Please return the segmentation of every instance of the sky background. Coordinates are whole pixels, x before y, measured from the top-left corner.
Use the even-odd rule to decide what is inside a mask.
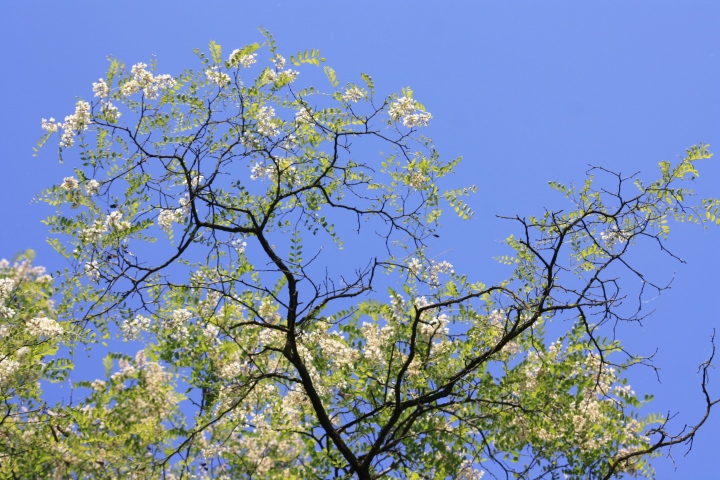
[[[529,215],[564,205],[561,196],[547,187],[547,181],[582,182],[590,165],[599,165],[628,174],[640,171],[646,180],[656,177],[659,160],[677,161],[688,147],[701,142],[720,147],[720,1],[491,2],[366,1],[362,2],[285,1],[281,2],[157,2],[3,2],[0,11],[0,149],[0,259],[30,248],[37,250],[37,263],[54,271],[66,265],[45,243],[47,232],[41,221],[52,210],[31,201],[41,190],[72,174],[72,155],[61,165],[56,161],[54,144],[32,158],[32,149],[41,134],[40,118],[61,118],[73,112],[76,97],[92,98],[91,84],[106,73],[108,54],[130,65],[157,57],[160,73],[178,74],[182,69],[200,67],[191,49],[205,49],[211,39],[222,45],[225,52],[262,39],[256,28],[261,25],[271,31],[285,56],[310,48],[320,49],[343,83],[358,80],[361,72],[372,74],[380,96],[410,85],[433,117],[428,133],[446,158],[464,155],[457,178],[480,188],[470,202],[477,216],[470,224],[448,221],[437,246],[459,270],[490,284],[510,273],[491,258],[506,253],[500,242],[516,227],[494,215]],[[678,414],[668,428],[676,432],[701,417],[703,407],[697,367],[710,354],[710,335],[720,324],[718,305],[720,230],[682,224],[674,228],[668,245],[688,263],[681,264],[651,248],[635,257],[660,284],[674,278],[672,290],[648,301],[647,310],[657,310],[643,325],[624,329],[624,343],[637,353],[655,354],[662,384],[649,369],[637,370],[629,376],[637,393],[656,393],[651,411]],[[689,455],[683,446],[673,449],[677,470],[669,459],[655,461],[658,479],[714,479],[720,469],[720,410],[699,433]],[[697,191],[706,196],[720,196],[720,157],[701,163]],[[715,371],[710,390],[720,397],[720,372]]]

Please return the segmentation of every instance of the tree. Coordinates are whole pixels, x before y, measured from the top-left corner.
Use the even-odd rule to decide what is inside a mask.
[[[50,242],[71,263],[58,284],[63,296],[57,312],[82,343],[118,335],[145,345],[135,358],[113,353],[107,360],[107,379],[77,384],[88,393],[75,403],[57,406],[51,423],[59,425],[53,452],[25,452],[34,458],[35,474],[139,477],[201,475],[231,478],[480,478],[484,474],[530,478],[616,478],[626,473],[653,476],[649,460],[675,444],[691,440],[715,403],[706,389],[708,362],[702,366],[707,407],[703,421],[675,435],[660,415],[639,416],[648,397],[638,398],[622,376],[625,369],[651,361],[628,353],[613,335],[615,324],[640,319],[640,311],[626,308],[626,275],[640,280],[644,291],[664,289],[634,267],[629,254],[636,245],[652,243],[667,253],[668,220],[717,222],[719,200],[693,202],[686,180],[697,175],[696,162],[711,157],[705,145],[691,147],[680,164],[660,163],[660,178],[649,183],[595,167],[582,187],[550,184],[567,198],[570,209],[511,219],[520,229],[505,242],[512,253],[499,259],[512,270],[506,281],[490,286],[458,272],[431,252],[442,211],[448,205],[465,221],[473,215],[464,199],[475,187],[444,188],[460,159],[443,160],[430,139],[420,134],[432,118],[410,89],[385,97],[377,95],[370,75],[342,87],[332,68],[323,67],[331,90],[298,86],[301,80],[267,33],[265,45],[251,44],[224,57],[218,44],[211,43],[209,57],[197,51],[202,67],[173,77],[139,62],[129,70],[118,60],[112,60],[106,77],[93,84],[94,102],[81,101],[63,123],[43,119],[42,145],[58,132],[61,160],[74,151],[75,175],[48,189],[41,197],[59,211],[47,220],[56,237]],[[318,66],[325,61],[315,49],[289,57],[293,67]],[[345,243],[353,244],[353,264],[336,260]],[[561,319],[572,319],[570,328],[548,341]],[[254,66],[265,50],[271,57],[267,66]],[[19,460],[6,471],[21,474]]]

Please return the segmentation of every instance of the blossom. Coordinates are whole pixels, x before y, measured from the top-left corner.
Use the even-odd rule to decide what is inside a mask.
[[[48,337],[57,335],[61,335],[64,331],[63,327],[54,320],[44,317],[36,317],[27,322],[26,327],[31,334],[37,336],[44,336]]]
[[[56,123],[54,118],[51,117],[48,121],[44,118],[42,118],[41,123],[42,121],[41,127],[42,129],[51,133],[57,132],[58,128],[62,127],[62,124],[58,123]]]
[[[296,123],[301,124],[306,124],[313,123],[314,119],[310,111],[304,108],[298,111],[297,111],[295,115],[295,119]]]
[[[242,239],[236,239],[231,242],[231,246],[235,249],[238,254],[239,255],[243,254],[247,245],[247,243],[246,242],[241,240]]]
[[[90,281],[95,282],[99,281],[100,275],[99,264],[95,261],[85,262],[84,268],[85,274]]]
[[[418,258],[412,258],[407,264],[408,270],[414,275],[418,276],[420,273],[422,268],[422,264]]]
[[[407,115],[403,119],[403,125],[406,127],[427,126],[431,115],[425,111],[420,113]]]
[[[5,300],[9,297],[15,285],[14,281],[8,278],[3,278],[5,279],[0,279],[0,318],[12,318],[16,313],[14,309],[8,307],[3,304]],[[0,335],[1,339],[4,335]]]
[[[131,71],[133,78],[121,86],[121,93],[125,96],[133,95],[142,89],[145,96],[150,99],[156,99],[161,91],[174,87],[177,83],[170,75],[164,74],[155,76],[150,72],[146,70],[148,64],[138,63],[132,66]]]
[[[134,318],[126,321],[120,326],[120,330],[123,336],[123,341],[134,340],[139,338],[142,331],[148,331],[152,319],[139,315]]]
[[[191,312],[186,309],[177,309],[172,312],[171,317],[163,323],[163,328],[165,332],[172,340],[179,341],[183,341],[188,337],[189,333],[188,325],[190,320],[193,316],[192,312]]]
[[[0,362],[0,386],[4,386],[15,373],[18,369],[20,364],[16,361],[12,359],[5,357]]]
[[[420,126],[427,126],[429,121],[432,117],[430,113],[422,111],[416,113],[417,108],[416,103],[412,98],[405,96],[399,99],[390,106],[389,113],[391,119],[396,122],[402,120],[403,125],[410,128]]]
[[[86,243],[93,243],[100,239],[108,230],[108,224],[97,221],[92,225],[87,227],[80,232],[80,238]]]
[[[604,231],[600,233],[601,239],[605,245],[606,249],[610,250],[613,249],[616,243],[622,244],[626,242],[629,238],[628,234],[624,231],[620,229],[614,224],[611,230]]]
[[[280,79],[289,83],[291,83],[296,79],[299,74],[299,71],[290,69],[288,69],[281,72],[280,73]]]
[[[119,230],[125,230],[131,227],[131,223],[122,220],[123,215],[120,211],[114,211],[106,216],[105,222],[105,226],[107,229],[112,228]]]
[[[357,102],[365,96],[365,92],[356,86],[354,85],[344,91],[343,100],[350,102]]]
[[[92,117],[89,103],[81,100],[76,103],[75,113],[65,117],[65,121],[62,125],[63,129],[60,145],[62,147],[71,147],[74,143],[74,138],[76,134],[87,129],[89,124],[92,123]]]
[[[276,68],[280,70],[284,68],[286,61],[286,60],[282,55],[278,54],[276,54],[274,58],[271,61],[275,64]]]
[[[109,102],[103,102],[102,106],[102,110],[103,114],[110,123],[116,123],[121,114],[116,106]]]
[[[85,190],[88,196],[97,195],[99,192],[100,187],[100,183],[96,180],[92,179],[87,182],[85,186]]]
[[[109,95],[109,88],[104,79],[100,78],[97,82],[93,83],[93,89],[96,97],[105,98]]]
[[[277,79],[278,77],[277,72],[271,69],[267,68],[263,73],[261,77],[262,81],[262,84],[265,85],[270,83],[274,83]]]
[[[77,190],[79,187],[79,183],[77,179],[71,176],[69,177],[64,177],[63,181],[60,185],[60,186],[63,190],[72,191]]]
[[[257,124],[257,130],[261,135],[268,136],[275,136],[279,133],[279,129],[272,120],[275,118],[275,112],[273,108],[268,106],[259,108],[257,116],[258,123]]]
[[[391,105],[389,110],[389,114],[392,120],[397,121],[403,116],[406,115],[415,110],[415,103],[413,99],[405,96],[396,101]]]
[[[205,74],[210,81],[221,87],[223,87],[230,83],[231,79],[226,73],[219,71],[219,67],[215,66],[205,70]]]
[[[248,69],[252,64],[256,63],[256,58],[257,54],[241,54],[242,50],[236,49],[229,55],[229,63],[233,64],[233,65],[237,64]]]

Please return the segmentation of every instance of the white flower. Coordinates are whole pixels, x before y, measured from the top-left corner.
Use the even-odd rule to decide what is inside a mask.
[[[264,85],[276,82],[278,77],[277,72],[268,68],[267,68],[263,73],[261,77],[262,79],[262,84]]]
[[[51,117],[48,121],[44,118],[42,119],[42,123],[41,125],[42,129],[51,133],[57,132],[58,128],[62,127],[62,124],[58,123],[56,123],[54,118]]]
[[[343,99],[348,102],[357,102],[366,96],[364,91],[354,85],[346,90],[344,96],[343,94]]]
[[[257,130],[261,135],[268,136],[276,136],[279,132],[279,128],[274,124],[273,120],[275,116],[275,110],[271,107],[261,107],[257,115],[258,122],[257,125]]]
[[[624,231],[619,229],[615,224],[609,231],[604,231],[600,233],[601,239],[605,245],[606,249],[610,250],[613,249],[616,243],[623,244],[628,240],[628,235]]]
[[[95,261],[91,261],[86,263],[84,267],[85,274],[90,281],[95,282],[99,281],[100,275],[99,264]]]
[[[283,80],[287,81],[288,83],[292,83],[297,77],[299,75],[299,71],[290,69],[288,69],[281,72],[280,73],[280,78]]]
[[[172,209],[163,209],[158,216],[157,220],[157,224],[164,230],[169,230],[172,226],[172,224],[175,218],[175,211]]]
[[[106,216],[105,225],[106,229],[113,228],[120,230],[125,230],[131,227],[130,223],[126,221],[122,221],[123,215],[120,211],[114,211]]]
[[[403,119],[403,126],[408,127],[427,126],[430,118],[433,118],[429,113],[425,112],[420,113],[407,115]]]
[[[99,379],[95,379],[91,384],[92,389],[97,392],[100,392],[105,391],[106,385],[105,381]]]
[[[221,87],[223,87],[231,82],[230,77],[225,73],[219,71],[219,67],[215,66],[205,70],[205,74],[210,81]]]
[[[98,221],[93,225],[86,228],[80,233],[80,237],[87,243],[93,243],[101,238],[108,230],[108,225],[101,223]]]
[[[236,239],[231,242],[231,246],[235,249],[238,254],[239,255],[243,254],[247,245],[247,243],[246,242],[241,240],[242,239]]]
[[[86,183],[85,188],[86,192],[88,196],[97,195],[99,192],[100,187],[100,183],[96,180],[95,179],[91,179]]]
[[[276,68],[280,70],[284,68],[286,62],[285,58],[281,55],[280,54],[276,54],[274,58],[271,61],[275,64]]]
[[[269,167],[264,166],[261,162],[257,162],[251,169],[251,174],[250,179],[255,180],[267,177],[271,177],[273,173],[273,167],[267,166]]]
[[[418,258],[413,258],[407,263],[408,269],[413,275],[418,276],[420,273],[422,269],[422,264],[419,260]]]
[[[76,104],[75,114],[65,117],[65,121],[63,124],[63,133],[60,144],[61,147],[71,147],[74,143],[74,136],[81,131],[87,130],[89,124],[92,123],[92,117],[89,103],[81,100],[79,100]]]
[[[131,72],[134,78],[130,80],[121,86],[121,93],[125,96],[133,95],[142,89],[145,96],[150,99],[154,99],[158,97],[160,92],[175,86],[176,82],[170,75],[166,74],[155,76],[150,72],[146,70],[147,65],[143,63],[139,63],[132,66]]]
[[[96,97],[105,98],[109,95],[109,88],[104,79],[100,78],[98,82],[93,83],[93,89]]]
[[[102,110],[103,114],[110,123],[116,123],[121,114],[116,106],[109,102],[103,102],[102,106]]]
[[[68,191],[73,191],[78,189],[79,188],[79,184],[78,180],[71,176],[69,177],[64,177],[63,181],[60,185],[61,188]]]
[[[0,360],[0,386],[4,386],[8,381],[12,375],[16,372],[20,364],[16,361],[6,357]]]
[[[257,54],[241,54],[242,50],[236,48],[230,55],[229,59],[229,63],[233,64],[233,65],[237,64],[248,69],[252,64],[256,63],[256,58]]]
[[[415,109],[415,103],[413,99],[408,97],[402,97],[399,99],[390,106],[389,113],[390,116],[393,121],[398,121],[402,117],[414,111]]]
[[[194,176],[191,179],[190,185],[192,189],[196,189],[200,186],[201,186],[205,179],[206,178],[202,175],[199,174]]]
[[[295,119],[296,123],[301,124],[309,124],[314,122],[314,119],[311,113],[307,109],[303,108],[302,110],[297,111],[295,115]]]
[[[61,335],[64,331],[63,327],[54,320],[44,317],[36,317],[27,322],[26,327],[31,334],[37,336],[44,336],[48,337],[52,336]]]
[[[133,79],[123,84],[121,88],[121,92],[123,96],[130,96],[136,93],[140,90],[140,84],[135,80]]]
[[[131,320],[126,321],[120,326],[120,330],[123,335],[123,340],[125,341],[138,339],[143,331],[148,331],[152,319],[139,315]]]
[[[396,122],[402,119],[402,122],[404,126],[409,128],[421,126],[427,126],[430,118],[432,118],[431,113],[421,111],[416,113],[416,102],[411,98],[404,96],[396,101],[390,106],[389,113],[391,119]]]

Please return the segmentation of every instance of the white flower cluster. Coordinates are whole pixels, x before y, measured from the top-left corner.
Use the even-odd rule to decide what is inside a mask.
[[[205,74],[208,80],[222,88],[227,85],[231,82],[231,78],[226,73],[219,71],[219,66],[215,66],[205,70]]]
[[[274,324],[279,324],[282,318],[278,312],[279,308],[273,301],[270,297],[263,297],[260,305],[258,309],[258,313],[263,320],[267,323]]]
[[[95,179],[91,179],[86,183],[85,188],[86,192],[88,196],[97,195],[99,192],[100,187],[100,183],[96,180]]]
[[[372,363],[381,364],[385,363],[385,357],[384,353],[387,347],[391,342],[395,333],[394,328],[390,325],[386,325],[381,328],[367,322],[364,322],[361,327],[362,332],[365,339],[365,347],[363,351],[364,358]]]
[[[449,332],[447,325],[449,324],[450,317],[444,313],[439,315],[429,322],[421,322],[419,331],[420,335],[425,341],[438,340],[447,336]]]
[[[105,80],[101,78],[95,83],[93,83],[93,89],[96,97],[105,98],[109,95],[109,88]]]
[[[415,190],[421,190],[425,186],[428,181],[428,177],[420,171],[416,169],[411,169],[405,178],[405,183]]]
[[[80,238],[86,243],[93,243],[99,240],[105,234],[112,229],[118,230],[120,231],[129,229],[131,226],[130,222],[122,220],[123,214],[118,211],[114,211],[107,215],[104,222],[97,221],[92,225],[86,228],[80,232]]]
[[[479,480],[484,477],[485,471],[475,469],[472,462],[466,459],[460,466],[457,473],[456,480]]]
[[[281,55],[280,54],[276,54],[274,58],[271,61],[275,64],[276,68],[280,70],[283,69],[286,63],[286,59]]]
[[[0,280],[0,318],[11,318],[16,314],[15,310],[11,308],[4,305],[7,298],[9,298],[11,293],[14,288],[15,283],[12,279],[4,278]]]
[[[427,126],[429,121],[432,117],[430,113],[416,110],[416,102],[410,97],[404,96],[399,99],[390,106],[389,113],[391,119],[396,122],[402,119],[402,122],[405,127],[410,127]]]
[[[628,237],[627,233],[620,229],[616,225],[612,225],[614,226],[609,230],[601,232],[600,236],[606,248],[606,249],[610,250],[614,248],[615,244],[622,244],[628,241]]]
[[[134,78],[127,82],[121,86],[121,93],[125,96],[133,95],[142,89],[145,96],[150,99],[156,99],[161,91],[174,87],[177,83],[170,75],[166,74],[154,76],[152,73],[146,70],[147,65],[143,63],[139,63],[132,66],[131,72]]]
[[[256,58],[257,54],[242,54],[242,50],[236,49],[230,54],[228,62],[232,65],[238,65],[243,67],[248,68],[253,64],[256,63]]]
[[[123,340],[126,342],[130,340],[137,340],[144,331],[148,331],[151,323],[151,319],[141,315],[139,315],[132,319],[125,321],[120,327],[120,331],[123,336]]]
[[[422,270],[422,264],[418,258],[412,257],[407,264],[408,270],[414,275],[419,277]]]
[[[72,191],[76,190],[79,188],[79,184],[78,180],[71,176],[69,177],[64,177],[63,181],[60,185],[60,186],[63,190]]]
[[[18,369],[20,365],[18,362],[8,357],[4,357],[0,362],[0,387],[4,387]]]
[[[189,212],[189,198],[186,196],[179,200],[180,208],[172,208],[162,209],[158,216],[157,221],[158,226],[162,228],[168,235],[172,227],[173,222],[181,224]],[[195,178],[200,182],[203,180],[202,176]]]
[[[41,123],[41,128],[44,130],[50,132],[48,133],[53,133],[58,131],[58,128],[62,127],[62,123],[56,123],[54,118],[51,117],[49,120],[42,118]]]
[[[122,221],[123,215],[120,211],[114,211],[107,215],[106,214],[105,225],[106,229],[111,229],[124,230],[128,229],[132,225],[127,221]]]
[[[244,241],[240,239],[234,239],[230,244],[236,251],[238,255],[242,255],[244,252],[247,245],[247,242]]]
[[[360,100],[365,97],[365,92],[361,89],[354,85],[344,91],[343,98],[346,102],[352,102],[356,103]]]
[[[121,114],[116,106],[109,102],[103,100],[102,107],[102,113],[107,121],[111,123],[116,123]]]
[[[173,311],[172,316],[164,322],[162,326],[167,336],[171,339],[177,341],[184,341],[189,336],[189,330],[188,328],[190,319],[193,317],[193,313],[185,309],[178,309]]]
[[[453,265],[446,261],[440,262],[432,262],[428,275],[428,279],[431,284],[435,285],[439,285],[439,274],[454,274]]]
[[[296,123],[300,125],[305,124],[310,124],[314,123],[314,119],[311,113],[305,108],[297,111],[295,115],[295,119]]]
[[[89,280],[93,282],[97,282],[100,278],[101,273],[99,269],[99,265],[98,262],[93,260],[85,263],[84,268],[85,274]]]
[[[270,137],[275,136],[279,133],[279,129],[273,120],[275,117],[275,110],[271,107],[261,107],[258,112],[257,117],[257,130],[259,134]]]
[[[54,320],[45,317],[37,317],[30,320],[26,323],[26,327],[30,334],[37,336],[41,336],[50,337],[63,334],[64,330],[63,327]]]
[[[288,183],[292,183],[292,174],[295,170],[295,165],[290,164],[289,160],[282,160],[279,166],[272,164],[267,166],[260,162],[258,162],[251,168],[251,179],[256,180],[266,178],[276,181],[278,176],[278,169],[286,182]]]
[[[453,265],[446,261],[439,262],[431,261],[430,267],[425,272],[422,263],[418,258],[412,257],[407,263],[407,267],[410,273],[419,278],[434,286],[440,286],[439,277],[440,274],[454,274]]]
[[[82,131],[87,130],[88,125],[92,123],[92,116],[89,103],[81,100],[76,103],[75,113],[65,117],[65,123],[55,122],[54,118],[47,120],[43,118],[41,125],[44,130],[50,133],[58,132],[59,127],[63,129],[60,145],[62,147],[73,147],[75,136]]]

